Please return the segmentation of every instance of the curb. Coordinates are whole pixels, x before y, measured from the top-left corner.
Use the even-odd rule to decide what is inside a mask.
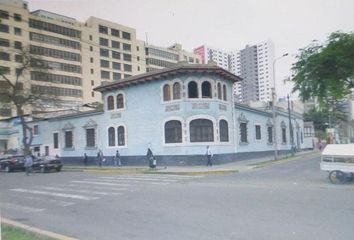
[[[192,171],[194,170],[188,171],[170,171],[163,167],[152,170],[150,168],[144,167],[111,168],[104,168],[93,167],[89,168],[81,167],[72,167],[64,168],[63,171],[74,172],[104,173],[130,174],[134,174],[138,173],[143,174],[163,174],[186,175],[201,175],[222,174],[235,173],[240,172],[245,170],[250,170],[267,167],[275,164],[279,164],[299,159],[299,158],[307,156],[314,156],[320,154],[319,152],[310,152],[302,154],[296,155],[292,157],[290,155],[289,157],[285,156],[275,161],[271,159],[265,160],[250,164],[238,166],[234,166],[229,169],[225,168],[220,170]]]
[[[78,239],[70,237],[69,237],[56,233],[29,226],[15,221],[7,219],[2,217],[2,221],[1,223],[23,229],[24,230],[40,235],[48,237],[59,240],[78,240]]]
[[[312,153],[303,154],[291,157],[286,157],[275,160],[268,160],[262,161],[255,163],[247,165],[248,166],[252,168],[250,169],[255,169],[267,167],[272,165],[281,164],[286,162],[298,160],[300,158],[306,156],[315,156],[321,153],[315,152],[310,152]]]

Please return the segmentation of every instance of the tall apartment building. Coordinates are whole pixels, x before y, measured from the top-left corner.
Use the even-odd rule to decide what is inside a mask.
[[[207,64],[209,62],[207,61],[211,61],[216,62],[217,66],[224,68],[226,70],[230,71],[230,66],[231,68],[230,61],[230,53],[226,51],[216,48],[211,47],[209,46],[203,45],[194,49],[194,53],[200,56],[203,64]]]
[[[102,100],[100,95],[92,90],[104,81],[115,81],[133,75],[146,72],[144,41],[136,40],[136,33],[135,29],[115,23],[92,17],[83,23],[72,18],[42,10],[29,12],[27,2],[20,0],[0,0],[0,67],[7,72],[7,76],[14,81],[19,52],[23,48],[28,48],[31,54],[40,56],[43,61],[52,69],[46,73],[30,71],[25,78],[31,81],[30,87],[32,92],[39,92],[58,96],[60,107],[67,108]],[[14,114],[10,108],[1,107],[0,117],[7,117]],[[44,106],[49,108],[55,106]]]
[[[145,46],[146,68],[147,72],[172,66],[176,64],[181,61],[184,61],[189,63],[196,64],[201,63],[201,58],[199,55],[183,50],[182,45],[177,43],[167,48],[160,47],[152,45],[146,43]]]
[[[267,102],[271,100],[271,91],[273,84],[273,71],[274,49],[273,43],[270,40],[259,44],[250,46],[248,45],[243,49],[236,51],[231,51],[229,52],[214,48],[209,47],[204,45],[194,49],[194,52],[202,57],[202,62],[214,61],[219,66],[239,76],[244,80],[234,85],[234,93],[236,101],[246,103],[252,101],[262,101]]]
[[[257,45],[247,46],[243,49],[239,51],[231,53],[232,71],[237,75],[242,77],[243,81],[239,84],[235,84],[235,91],[234,91],[237,101],[243,102],[258,101],[269,102],[272,98],[273,74],[274,47],[272,42],[268,41]]]

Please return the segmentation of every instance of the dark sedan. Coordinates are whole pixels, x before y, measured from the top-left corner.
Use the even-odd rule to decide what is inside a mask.
[[[33,165],[32,167],[33,171],[46,172],[50,172],[48,171],[54,170],[58,172],[61,171],[62,166],[63,166],[60,160],[60,158],[51,156],[35,157],[33,155]],[[0,170],[7,172],[18,171],[23,171],[25,170],[24,163],[24,156],[22,155],[4,155],[0,157]]]
[[[33,169],[34,171],[47,172],[54,170],[58,172],[61,171],[62,166],[63,166],[61,161],[60,158],[56,157],[48,156],[42,156],[44,157],[39,157],[34,160],[33,165]]]
[[[15,170],[23,171],[25,170],[24,163],[24,156],[22,155],[4,155],[0,156],[0,170],[2,170],[8,172],[17,171]]]

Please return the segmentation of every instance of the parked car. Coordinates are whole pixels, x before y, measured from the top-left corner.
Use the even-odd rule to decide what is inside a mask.
[[[47,172],[54,170],[58,172],[62,170],[61,169],[63,165],[59,157],[47,156],[42,156],[35,159],[33,163],[33,169],[34,171]]]
[[[8,172],[17,171],[15,170],[23,171],[25,170],[24,163],[24,156],[22,155],[14,155],[7,154],[0,156],[0,170]]]

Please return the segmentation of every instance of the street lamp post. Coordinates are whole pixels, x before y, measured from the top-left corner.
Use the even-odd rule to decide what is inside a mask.
[[[273,60],[273,78],[272,97],[272,110],[273,128],[274,147],[274,160],[277,160],[278,158],[278,148],[276,130],[276,121],[275,104],[276,96],[275,85],[276,83],[275,78],[276,80],[275,73],[275,67],[276,61],[288,55],[288,53],[286,53],[281,56]]]

